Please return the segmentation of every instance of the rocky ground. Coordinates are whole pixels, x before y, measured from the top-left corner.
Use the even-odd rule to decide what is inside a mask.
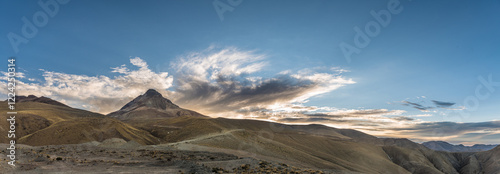
[[[14,168],[7,164],[8,160],[6,154],[7,144],[0,144],[0,149],[2,149],[0,156],[1,161],[0,166],[2,173],[151,173],[155,174],[166,173],[258,173],[324,173],[323,171],[300,168],[279,163],[275,163],[248,158],[241,158],[237,156],[223,153],[196,151],[175,150],[165,146],[142,146],[132,141],[128,142],[121,139],[114,138],[101,142],[94,142],[75,145],[28,146],[22,145],[17,145],[17,156],[16,167]]]

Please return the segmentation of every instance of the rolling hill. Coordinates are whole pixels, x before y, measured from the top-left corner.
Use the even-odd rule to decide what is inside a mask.
[[[106,116],[99,114],[56,104],[32,100],[18,103],[19,133],[19,142],[27,145],[74,144],[95,141],[101,141],[112,138],[118,138],[143,144],[154,144],[156,148],[164,148],[191,151],[204,151],[216,153],[225,153],[242,157],[248,157],[283,164],[289,164],[300,167],[318,169],[332,173],[441,173],[458,174],[481,173],[498,173],[500,169],[500,146],[486,152],[448,152],[431,150],[425,146],[406,139],[378,138],[359,131],[348,129],[338,129],[317,124],[307,125],[291,125],[255,120],[215,118],[204,116],[196,112],[183,109],[170,101],[154,90],[149,90],[144,94],[139,96],[117,111]],[[6,129],[6,122],[0,122],[0,129]],[[1,137],[0,142],[5,143],[7,137]],[[7,110],[0,110],[3,114]]]
[[[142,144],[154,144],[159,143],[157,139],[145,131],[134,128],[127,124],[113,118],[106,117],[104,115],[83,110],[69,107],[61,103],[45,97],[38,98],[34,96],[26,97],[21,97],[21,102],[16,103],[16,109],[18,114],[16,116],[16,133],[17,143],[32,145],[47,145],[70,144],[74,144],[91,141],[101,141],[110,138],[123,138],[127,140],[132,140]],[[6,118],[9,110],[5,107],[0,109],[0,114],[1,118]],[[8,131],[8,122],[4,121],[0,123],[0,131]],[[5,133],[0,136],[0,143],[7,143],[9,139]],[[6,101],[2,101],[0,105],[7,105]]]

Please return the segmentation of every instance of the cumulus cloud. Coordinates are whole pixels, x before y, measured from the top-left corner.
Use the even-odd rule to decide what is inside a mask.
[[[141,94],[149,88],[164,90],[172,86],[173,77],[169,76],[167,72],[161,72],[157,73],[150,70],[146,62],[137,56],[136,58],[130,59],[130,63],[140,69],[134,70],[129,70],[125,64],[119,67],[112,68],[112,72],[120,74],[114,77],[100,76],[93,76],[69,74],[49,71],[41,69],[43,73],[44,82],[40,83],[27,82],[23,82],[24,74],[18,72],[18,75],[21,79],[17,81],[17,95],[27,95],[31,94],[39,96],[46,96],[65,103],[71,106],[87,109],[97,112],[106,113],[113,111],[120,107],[133,98]],[[6,79],[2,79],[0,83],[6,85]],[[7,93],[6,89],[1,88],[1,93]]]
[[[241,116],[241,111],[256,108],[272,110],[286,108],[286,106],[306,102],[309,98],[332,91],[338,88],[346,85],[356,83],[351,79],[344,78],[339,72],[345,71],[337,68],[332,69],[327,72],[318,72],[313,70],[305,69],[297,72],[287,71],[282,72],[270,77],[264,77],[254,74],[260,71],[269,63],[265,61],[265,55],[259,54],[253,51],[242,51],[235,48],[216,49],[214,46],[200,52],[191,53],[178,59],[180,60],[172,64],[173,68],[177,70],[175,82],[176,85],[174,101],[179,104],[202,112],[208,114],[218,116]]]
[[[211,116],[260,119],[291,124],[323,124],[339,128],[357,129],[377,136],[414,138],[419,136],[421,141],[436,140],[464,141],[469,140],[493,140],[500,135],[500,122],[466,123],[444,122],[433,122],[423,121],[417,118],[434,116],[430,113],[410,115],[404,110],[372,109],[350,109],[320,106],[307,106],[308,102],[311,98],[334,91],[340,87],[357,83],[343,74],[350,71],[337,67],[323,67],[304,69],[296,71],[278,69],[280,73],[268,75],[266,68],[276,68],[267,61],[267,55],[261,54],[256,51],[245,51],[232,47],[222,48],[210,47],[198,52],[193,52],[180,56],[171,64],[173,72],[155,72],[150,69],[146,61],[138,57],[131,58],[129,65],[124,64],[110,69],[116,76],[92,76],[61,73],[41,69],[43,76],[43,80],[28,78],[26,74],[21,72],[17,73],[18,80],[17,87],[18,95],[28,95],[47,96],[71,106],[102,113],[108,113],[119,109],[126,103],[151,88],[156,89],[177,104],[188,109],[192,109]],[[429,100],[423,96],[416,101],[405,100],[397,103],[426,112],[435,112],[440,109],[447,110],[463,110],[464,106],[458,106],[453,102],[446,102],[435,100]],[[6,72],[2,72],[5,76],[0,80],[0,84],[7,86]],[[0,88],[0,93],[7,93],[6,88]]]
[[[243,51],[234,47],[218,48],[212,46],[202,51],[189,53],[178,57],[176,61],[172,62],[173,76],[166,72],[155,72],[149,69],[147,62],[138,57],[129,59],[132,66],[123,65],[111,68],[111,72],[118,74],[112,77],[103,75],[93,76],[69,74],[40,69],[43,74],[43,80],[37,81],[25,80],[25,73],[17,73],[19,79],[17,94],[22,95],[32,94],[39,96],[46,96],[65,103],[71,106],[102,113],[107,113],[117,110],[128,101],[141,94],[149,88],[157,89],[179,105],[213,116],[241,116],[241,110],[253,108],[262,108],[276,111],[296,105],[293,109],[297,110],[298,104],[306,103],[309,98],[329,92],[343,86],[355,83],[352,79],[345,78],[341,74],[347,71],[338,67],[326,68],[320,72],[321,68],[305,69],[296,72],[288,71],[264,77],[260,75],[264,68],[269,65],[264,54],[259,54],[255,51]],[[0,83],[7,83],[4,78]],[[3,94],[8,92],[1,89]]]

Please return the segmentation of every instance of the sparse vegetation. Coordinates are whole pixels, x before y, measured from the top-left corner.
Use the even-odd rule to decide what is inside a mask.
[[[18,147],[19,160],[15,162],[21,171],[40,170],[48,172],[60,171],[57,166],[64,166],[70,170],[82,170],[89,172],[104,168],[123,171],[143,171],[142,167],[147,166],[147,171],[163,171],[167,170],[171,173],[295,173],[332,173],[348,171],[364,173],[482,173],[500,173],[500,147],[487,152],[469,153],[457,153],[435,152],[407,139],[378,138],[355,130],[337,129],[319,125],[284,125],[253,120],[234,120],[230,119],[186,116],[179,115],[175,117],[147,119],[131,119],[123,121],[102,115],[68,107],[37,102],[18,103],[23,110],[18,111],[20,121],[19,144],[39,145],[35,147]],[[5,150],[2,150],[1,159],[6,161]],[[1,163],[0,170],[11,170]],[[5,129],[6,123],[0,121],[0,128]],[[6,143],[5,137],[0,137],[0,142]],[[146,144],[154,144],[157,146],[140,146]],[[36,168],[43,165],[49,167]],[[7,111],[0,108],[0,112]]]

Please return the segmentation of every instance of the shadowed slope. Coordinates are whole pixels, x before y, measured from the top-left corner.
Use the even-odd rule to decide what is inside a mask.
[[[169,119],[143,120],[132,123],[135,127],[143,129],[160,138],[163,143],[176,148],[187,150],[197,150],[232,153],[241,156],[247,156],[305,167],[324,169],[329,169],[333,171],[354,171],[364,173],[418,173],[425,174],[429,173],[466,174],[487,171],[498,172],[498,158],[500,154],[490,153],[479,153],[476,157],[474,153],[453,153],[433,151],[422,145],[403,138],[399,139],[389,138],[378,138],[355,130],[343,129],[337,129],[321,125],[287,125],[255,120],[243,120],[218,118],[178,117]]]
[[[352,130],[337,129],[321,125],[287,125],[255,120],[241,120],[217,118],[217,119],[193,117],[179,117],[177,118],[150,121],[146,120],[132,123],[135,127],[143,129],[162,139],[163,143],[182,149],[192,147],[199,147],[190,150],[204,150],[220,152],[229,152],[237,154],[301,166],[339,171],[356,171],[366,173],[408,173],[405,169],[393,163],[381,147],[370,144],[357,142],[359,138],[371,137],[376,139],[376,137]]]
[[[481,152],[477,153],[476,158],[477,156],[477,161],[480,163],[481,169],[480,171],[484,171],[486,173],[500,173],[500,146],[497,146],[497,147],[489,151]]]
[[[355,130],[334,128],[316,124],[310,125],[290,125],[254,120],[214,118],[206,117],[193,111],[185,110],[179,107],[152,89],[133,100],[116,112],[109,115],[127,121],[127,124],[117,119],[90,112],[72,108],[33,101],[23,102],[18,105],[19,132],[18,142],[33,145],[64,144],[72,144],[93,141],[100,141],[111,138],[119,138],[136,141],[142,144],[162,144],[154,147],[161,147],[176,148],[182,150],[220,152],[229,153],[242,157],[249,157],[308,168],[325,169],[332,172],[389,173],[447,173],[451,174],[488,173],[500,173],[500,147],[485,152],[473,153],[453,153],[434,151],[420,144],[415,143],[407,139],[379,138]],[[7,130],[7,122],[0,122],[0,130]],[[5,115],[7,110],[0,110]]]

